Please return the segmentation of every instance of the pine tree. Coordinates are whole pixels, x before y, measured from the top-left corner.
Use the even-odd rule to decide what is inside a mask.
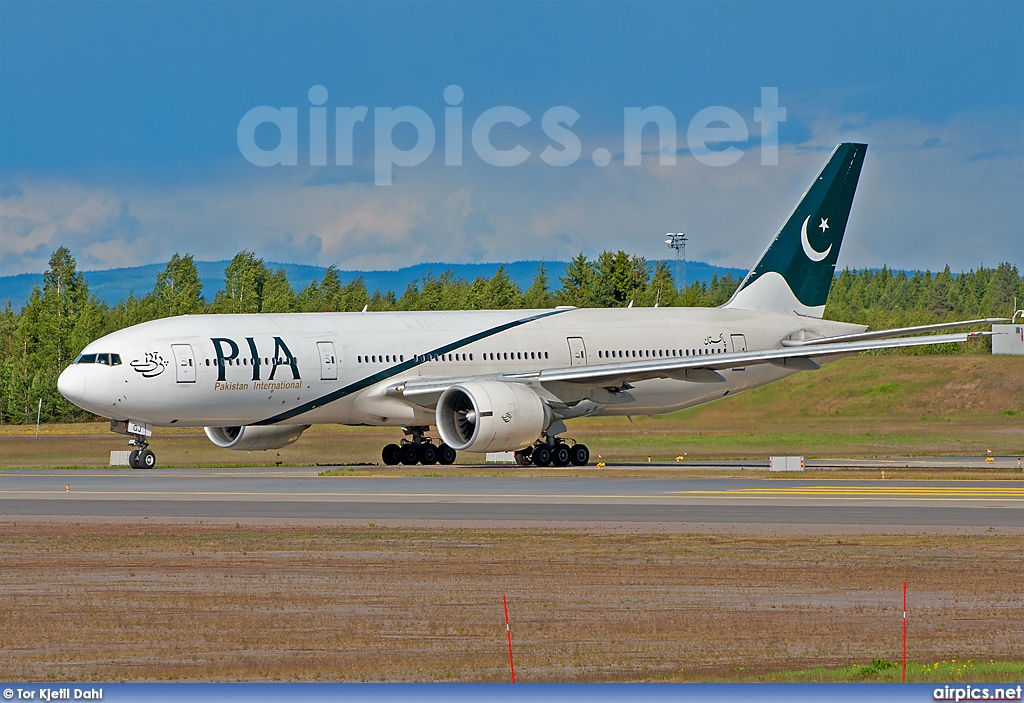
[[[529,309],[538,309],[549,308],[554,305],[554,297],[549,290],[549,278],[547,272],[546,265],[541,262],[530,286],[524,294],[524,306]]]
[[[520,309],[524,307],[524,296],[517,284],[510,279],[503,264],[498,269],[493,277],[489,279],[480,277],[473,282],[469,295],[469,307],[473,309]]]
[[[591,296],[591,288],[596,277],[596,270],[594,265],[582,252],[571,260],[567,266],[563,275],[559,279],[562,287],[555,295],[562,305],[571,305],[579,307],[587,307]]]
[[[72,362],[79,351],[103,332],[102,308],[95,299],[90,298],[86,281],[77,269],[75,260],[66,247],[60,247],[51,256],[42,287],[35,287],[19,316],[15,336],[15,346],[21,350],[20,365],[16,361],[11,370],[17,377],[12,379],[14,396],[9,398],[8,409],[23,422],[33,419],[36,401],[42,399],[44,421],[62,421],[86,418],[89,414],[66,401],[57,391],[56,381],[61,371]]]

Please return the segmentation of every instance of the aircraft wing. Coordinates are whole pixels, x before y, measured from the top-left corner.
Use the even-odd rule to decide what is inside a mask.
[[[842,342],[892,338],[940,331],[984,324],[986,325],[1003,322],[1008,322],[1009,318],[986,318],[972,320],[924,325],[856,333],[852,334],[806,339],[782,339],[782,346],[787,347],[807,346]]]
[[[802,370],[814,369],[819,366],[814,358],[829,359],[869,350],[964,342],[970,339],[989,335],[989,332],[965,332],[951,334],[910,337],[895,339],[869,340],[812,345],[808,346],[726,353],[694,357],[678,357],[572,367],[539,371],[504,374],[499,378],[510,381],[538,380],[542,382],[553,381],[615,385],[653,378],[673,378],[697,382],[725,381],[717,371],[766,363]]]
[[[991,332],[965,332],[948,334],[896,337],[901,334],[986,323],[992,320],[973,320],[964,322],[903,328],[809,340],[805,343],[787,345],[779,348],[686,357],[672,357],[628,361],[460,378],[417,379],[397,383],[386,388],[384,395],[402,398],[419,405],[432,406],[447,388],[468,381],[485,379],[512,382],[561,382],[606,387],[621,387],[632,382],[655,378],[670,378],[693,382],[720,382],[725,380],[718,371],[765,363],[800,370],[819,369],[819,361],[825,361],[869,350],[920,346],[947,343],[961,343],[973,338],[988,336]]]

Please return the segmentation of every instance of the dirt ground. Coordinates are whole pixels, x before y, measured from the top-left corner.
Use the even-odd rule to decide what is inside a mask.
[[[743,680],[774,671],[898,659],[901,640],[901,583],[909,581],[909,650],[912,661],[1024,659],[1024,544],[1017,535],[823,536],[785,537],[666,534],[620,534],[581,530],[487,530],[428,528],[329,527],[17,521],[0,523],[0,678],[8,680],[138,680],[503,681],[509,678],[501,595],[508,596],[519,681]]]

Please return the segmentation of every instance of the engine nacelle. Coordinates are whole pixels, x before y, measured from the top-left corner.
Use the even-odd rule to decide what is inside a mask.
[[[522,384],[484,381],[463,383],[449,388],[441,395],[436,407],[436,424],[442,440],[453,449],[474,452],[501,451],[514,451],[530,446],[550,423],[549,412],[540,397],[529,387]]]
[[[205,427],[206,436],[218,447],[235,450],[264,450],[281,448],[295,442],[309,425],[272,425],[268,426],[249,426]]]

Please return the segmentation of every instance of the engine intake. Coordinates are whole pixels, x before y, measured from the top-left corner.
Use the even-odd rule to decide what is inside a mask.
[[[271,425],[269,426],[249,426],[205,427],[205,432],[211,442],[222,448],[236,450],[264,450],[281,448],[295,442],[310,425]]]
[[[436,410],[436,424],[442,440],[453,449],[472,452],[513,451],[530,446],[550,423],[549,412],[540,397],[527,385],[496,382],[468,382],[448,388],[440,397]]]

